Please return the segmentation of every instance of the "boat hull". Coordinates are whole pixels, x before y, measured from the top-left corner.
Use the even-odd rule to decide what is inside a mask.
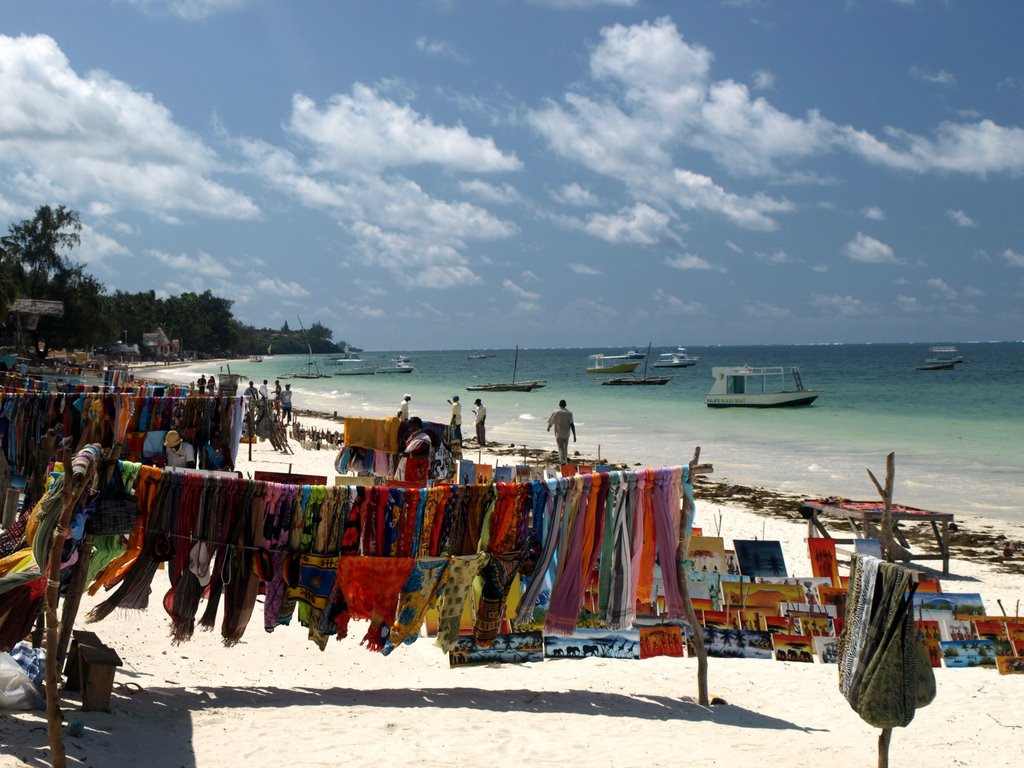
[[[949,361],[947,362],[942,362],[926,363],[916,367],[916,370],[922,371],[925,370],[954,370],[957,361]]]
[[[502,392],[507,391],[528,392],[546,386],[546,380],[534,380],[512,383],[492,383],[479,385],[475,385],[466,387],[466,391],[479,391]]]
[[[634,371],[640,365],[640,361],[619,363],[595,367],[589,367],[585,370],[589,373],[603,374],[610,373],[629,373]]]
[[[651,367],[658,368],[681,368],[693,366],[697,364],[696,361],[659,361],[651,364]]]
[[[794,407],[811,405],[821,393],[820,391],[807,390],[794,392],[706,395],[706,406],[713,408],[741,407],[756,408]]]
[[[634,376],[632,377],[618,377],[610,378],[602,382],[602,385],[664,385],[674,377],[670,376]]]

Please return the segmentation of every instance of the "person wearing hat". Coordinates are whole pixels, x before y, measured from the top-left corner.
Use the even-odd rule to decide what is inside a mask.
[[[398,418],[403,422],[407,422],[409,419],[409,403],[411,400],[411,394],[407,394],[404,395],[397,414]]]
[[[483,405],[481,399],[477,398],[474,403],[476,407],[474,409],[476,435],[478,446],[481,448],[486,447],[485,430],[486,409]]]
[[[165,436],[164,443],[165,464],[169,467],[195,467],[195,450],[191,444],[183,440],[177,430],[169,430]]]
[[[452,399],[448,401],[452,404],[450,424],[452,428],[452,440],[462,441],[462,432],[461,428],[462,422],[462,409],[459,400],[459,395],[453,395]]]

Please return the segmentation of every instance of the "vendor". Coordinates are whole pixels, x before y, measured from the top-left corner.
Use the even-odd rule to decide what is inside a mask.
[[[416,416],[412,416],[408,422],[409,435],[406,440],[396,472],[396,479],[411,482],[426,483],[429,475],[430,457],[432,446],[430,435],[423,428],[422,420]]]
[[[169,467],[195,467],[196,457],[194,447],[189,443],[183,440],[177,430],[169,430],[165,436],[164,443],[165,464]]]

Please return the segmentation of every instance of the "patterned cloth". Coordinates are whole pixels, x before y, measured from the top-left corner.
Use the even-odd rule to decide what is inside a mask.
[[[460,620],[464,603],[472,586],[473,581],[489,558],[485,552],[472,555],[452,557],[447,586],[442,596],[439,608],[439,621],[437,637],[435,644],[447,653],[454,647],[458,638]]]
[[[474,628],[474,639],[477,646],[483,648],[491,646],[500,632],[508,592],[521,564],[528,553],[522,551],[503,553],[492,553],[489,560],[482,568],[483,585]]]
[[[339,587],[344,595],[350,618],[370,619],[371,625],[361,643],[367,646],[369,650],[382,651],[385,638],[382,633],[394,623],[400,593],[416,562],[414,558],[346,556],[339,558],[337,574]]]
[[[419,558],[403,586],[399,598],[396,616],[383,650],[384,655],[388,655],[398,644],[414,642],[427,612],[435,603],[444,590],[449,576],[450,566],[450,558]]]

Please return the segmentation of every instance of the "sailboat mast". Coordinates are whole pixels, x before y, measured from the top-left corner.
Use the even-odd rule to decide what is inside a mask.
[[[516,345],[514,359],[514,365],[512,379],[512,383],[514,384],[516,379],[516,375],[518,355],[518,345]]]

